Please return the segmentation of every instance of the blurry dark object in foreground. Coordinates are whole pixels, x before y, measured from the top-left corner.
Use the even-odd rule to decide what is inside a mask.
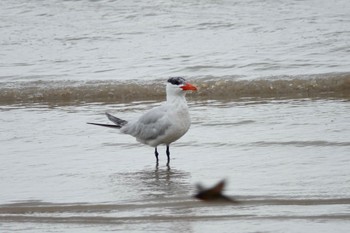
[[[225,184],[225,183],[224,179],[217,184],[215,186],[208,189],[203,188],[201,185],[197,185],[198,191],[198,192],[194,197],[201,200],[205,201],[216,202],[225,202],[238,203],[237,201],[222,194]]]

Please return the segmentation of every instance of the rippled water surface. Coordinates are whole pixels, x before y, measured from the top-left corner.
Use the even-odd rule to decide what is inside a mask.
[[[265,230],[276,232],[280,230],[291,232],[308,229],[315,232],[333,229],[343,233],[348,229],[350,217],[349,160],[350,109],[347,101],[302,99],[298,100],[249,100],[230,102],[214,101],[194,102],[190,103],[193,124],[189,132],[171,147],[172,158],[170,168],[166,167],[165,148],[160,147],[160,166],[156,167],[152,148],[136,143],[132,137],[118,134],[115,130],[86,125],[87,121],[106,121],[103,111],[108,111],[126,119],[134,118],[156,103],[148,102],[109,105],[93,104],[78,106],[13,106],[1,108],[1,138],[2,150],[0,172],[2,191],[0,195],[0,213],[1,227],[9,231],[22,229],[29,232],[50,231],[70,225],[74,231],[98,230],[163,231],[209,232],[215,229],[228,233],[233,226],[244,232]],[[206,204],[192,198],[196,191],[195,186],[199,182],[206,186],[211,186],[222,179],[226,179],[228,184],[225,193],[239,201],[238,205],[226,204]]]

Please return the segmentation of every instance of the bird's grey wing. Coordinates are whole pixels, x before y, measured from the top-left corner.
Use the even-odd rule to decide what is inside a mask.
[[[171,125],[171,120],[167,117],[166,113],[167,109],[162,106],[158,107],[150,110],[143,115],[135,122],[130,124],[130,126],[126,129],[125,133],[130,134],[141,140],[153,140],[159,137],[160,136],[164,135],[167,130]]]

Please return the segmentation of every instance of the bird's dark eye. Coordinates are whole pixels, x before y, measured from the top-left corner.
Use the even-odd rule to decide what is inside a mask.
[[[183,84],[186,82],[184,78],[180,77],[172,77],[168,79],[168,82],[174,85],[178,85]]]

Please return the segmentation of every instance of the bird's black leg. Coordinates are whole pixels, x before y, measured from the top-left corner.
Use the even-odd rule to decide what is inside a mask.
[[[157,150],[157,147],[155,147],[155,152],[156,162],[158,166],[158,160],[159,162],[158,156],[159,154]]]
[[[170,162],[170,153],[169,146],[168,144],[166,148],[167,160],[167,166],[169,166]]]

